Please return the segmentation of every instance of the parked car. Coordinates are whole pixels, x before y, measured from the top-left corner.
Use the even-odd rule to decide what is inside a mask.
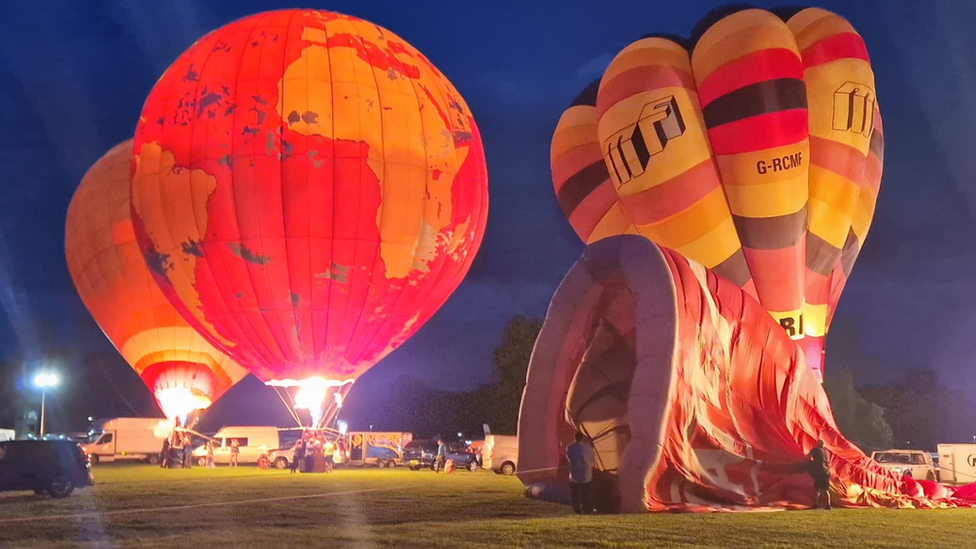
[[[413,440],[404,447],[403,452],[403,462],[412,470],[419,470],[422,468],[431,468],[433,464],[437,449],[436,441],[424,440]]]
[[[78,444],[67,440],[23,440],[0,442],[0,491],[32,491],[39,495],[48,494],[56,498],[68,497],[75,488],[84,488],[93,484],[89,460]]]
[[[938,479],[932,458],[929,452],[918,450],[893,449],[884,451],[876,451],[872,453],[871,457],[885,468],[898,475],[903,475],[908,471],[914,479],[934,480]]]
[[[278,469],[286,469],[290,467],[294,456],[294,447],[297,441],[292,441],[282,445],[282,447],[268,452],[267,457],[269,463],[274,467]]]
[[[486,436],[484,447],[482,453],[484,467],[500,474],[511,475],[517,471],[518,457],[518,440],[517,436],[495,435],[490,434]]]
[[[432,440],[415,440],[409,443],[403,450],[403,462],[413,470],[424,468],[436,469],[435,459],[438,447],[436,439]],[[468,451],[465,442],[447,442],[447,459],[452,459],[458,469],[463,468],[473,472],[479,469],[478,456],[474,453]]]

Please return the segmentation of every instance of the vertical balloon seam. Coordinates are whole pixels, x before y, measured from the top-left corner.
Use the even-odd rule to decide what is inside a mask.
[[[242,258],[243,269],[247,274],[247,279],[250,283],[249,289],[258,308],[274,311],[274,324],[282,331],[280,313],[275,306],[269,269],[264,265],[254,267]],[[236,40],[242,52],[238,62],[237,80],[235,86],[235,94],[239,91],[241,84],[241,75],[245,70],[244,61],[246,54],[246,44],[252,41],[258,41],[254,34],[261,32],[268,32],[272,27],[271,23],[279,12],[269,12],[256,19],[253,25],[247,32],[246,37]],[[263,346],[275,357],[274,350],[277,349],[277,357],[284,362],[288,362],[291,358],[277,337],[277,333],[267,315],[259,315],[261,322],[257,323],[258,327],[263,323],[268,340]],[[254,194],[253,198],[258,214],[255,225],[258,233],[256,240],[258,244],[257,248],[262,248],[265,241],[258,202],[258,187],[265,183],[258,172],[258,162],[252,162],[250,168]],[[233,175],[227,183],[233,197],[235,221],[238,227],[247,226],[242,221],[240,213],[238,187],[232,183]],[[262,301],[257,282],[259,278],[268,286],[270,303]],[[260,68],[264,60],[263,51],[268,42],[260,39],[262,51],[258,56],[258,77],[261,73]],[[246,317],[253,330],[254,324],[251,315],[242,315]],[[286,28],[283,38],[287,44],[289,28]],[[258,276],[255,272],[259,268],[263,271],[263,277]],[[242,246],[244,246],[244,236],[239,234]],[[280,136],[277,136],[278,146],[281,151]],[[232,319],[237,315],[227,314],[228,318]],[[245,151],[246,155],[253,151]]]
[[[454,269],[443,268],[448,263],[449,255],[443,254],[432,261],[440,264],[442,268],[432,269],[434,283],[427,285],[425,293],[419,295],[414,299],[419,303],[433,298],[437,305],[430,314],[423,318],[418,317],[414,324],[407,331],[415,333],[426,323],[447,300],[463,279],[463,276],[457,277],[460,272],[466,273],[471,264],[467,257],[457,263]],[[454,170],[452,185],[449,196],[452,203],[451,218],[449,222],[453,231],[458,227],[456,222],[458,214],[453,205],[455,201],[455,187],[458,191],[458,196],[462,196],[467,188],[465,181],[461,179],[463,163],[458,160],[458,144],[454,137],[457,131],[457,118],[448,117],[449,125],[448,129],[452,135],[449,141],[454,160],[453,166]],[[444,77],[443,87],[438,79],[432,77],[431,82],[436,89],[430,92],[431,97],[435,95],[446,105],[446,109],[450,109],[450,96],[451,92],[457,93],[452,84]],[[432,295],[437,290],[441,288],[439,282],[447,278],[455,287],[446,295]],[[430,167],[430,157],[425,148],[425,190],[429,181]],[[418,86],[423,87],[420,83],[411,80],[416,96],[420,98],[421,94],[417,92]],[[468,116],[473,136],[477,130],[474,126],[473,116]],[[431,70],[422,63],[418,63],[420,71]],[[393,349],[399,346],[404,340],[402,331],[400,335],[401,339]],[[419,245],[415,251],[414,264],[419,253]],[[428,193],[424,192],[424,201],[426,205]],[[394,52],[394,56],[399,62],[399,56]],[[466,114],[459,110],[459,116]],[[455,233],[452,238],[458,238]],[[461,124],[461,130],[465,129]]]
[[[317,238],[313,229],[313,213],[311,207],[311,200],[313,185],[311,176],[306,168],[304,172],[304,183],[306,196],[309,201],[309,206],[306,212],[306,227],[309,240],[304,250],[307,254],[307,260],[310,267],[306,283],[308,290],[307,303],[294,304],[296,320],[296,331],[299,335],[297,340],[304,347],[301,337],[301,325],[298,320],[302,317],[302,306],[307,307],[308,312],[307,317],[308,325],[306,329],[311,341],[307,341],[312,351],[313,359],[317,358],[324,348],[320,349],[315,329],[316,325],[315,318],[315,303],[313,299],[315,292],[315,281],[312,266],[314,265],[313,252]],[[312,135],[301,135],[306,144],[305,150],[309,150],[309,145],[312,141]],[[281,91],[277,101],[281,104],[284,93],[285,80],[283,76]],[[310,86],[306,86],[305,93],[305,105],[309,104]],[[331,58],[327,48],[324,48],[327,59]],[[303,359],[307,362],[307,357],[303,357]],[[281,126],[285,126],[284,120]],[[284,181],[284,174],[281,179]]]
[[[329,250],[329,259],[328,268],[335,264],[337,199],[338,197],[337,186],[339,174],[336,169],[337,147],[338,135],[336,131],[336,115],[334,111],[337,93],[334,83],[334,74],[333,51],[328,46],[328,40],[334,36],[335,27],[338,23],[338,19],[324,20],[319,21],[322,27],[323,33],[326,37],[325,48],[329,66],[329,73],[333,81],[329,86],[330,103],[333,107],[333,114],[330,119],[331,131],[330,145],[332,149],[332,163],[331,194],[329,201],[331,209],[330,220],[330,236],[332,240]],[[328,361],[329,339],[329,327],[332,321],[331,306],[333,288],[338,281],[326,276],[325,308],[323,310],[324,325],[323,336],[323,358]],[[359,238],[359,226],[356,230],[356,238]]]
[[[285,198],[285,173],[284,120],[279,120],[278,136],[281,159],[278,163],[278,171],[279,177],[278,184],[282,206],[281,224],[285,258],[284,270],[287,274],[288,282],[288,291],[286,303],[291,303],[292,307],[290,311],[294,325],[294,335],[295,341],[299,348],[303,348],[301,329],[302,321],[299,306],[292,301],[291,296],[297,295],[292,273],[291,264],[292,251],[290,249],[289,224],[286,218],[291,214],[296,214]],[[289,41],[286,36],[282,50],[281,66],[283,75],[287,68],[287,58]],[[288,17],[287,33],[291,30],[296,17],[301,14],[307,19],[308,12],[295,10]],[[303,367],[308,367],[308,356],[304,353],[298,353],[298,357],[286,357],[290,361],[299,358],[302,362]],[[280,96],[284,97],[287,78],[282,75]],[[262,52],[259,58],[259,65],[265,60],[264,50],[268,42],[264,41],[262,45]],[[269,289],[273,289],[270,279],[270,270],[264,266],[268,279]],[[305,170],[306,201],[308,198],[308,176]],[[289,329],[282,326],[282,336],[289,336]],[[280,11],[272,21],[276,21],[282,13]],[[308,86],[306,86],[306,106],[308,93]],[[273,30],[273,26],[269,24],[268,31]],[[279,312],[276,316],[280,319],[283,315]],[[308,141],[308,134],[301,137]],[[277,300],[277,295],[271,297]]]
[[[168,298],[164,293],[162,289],[158,284],[156,279],[145,263],[145,260],[143,256],[143,262],[145,269],[145,275],[150,278],[149,283],[153,286],[149,286],[156,290],[160,294],[159,297],[169,302]],[[175,304],[171,303],[170,302],[170,306],[174,308],[174,321],[181,321],[187,325],[191,330],[194,330],[187,319],[182,318],[182,317],[178,310],[176,310]],[[132,201],[133,185],[132,177],[130,176],[128,183],[129,192],[127,197],[130,204],[129,210],[130,218],[131,223],[132,211],[131,205]],[[158,327],[158,318],[156,315],[156,307],[151,307],[151,308],[154,319]],[[193,172],[188,172],[188,176],[187,181],[191,186],[190,191],[192,191],[192,183],[189,183],[191,177],[189,174]],[[156,401],[161,411],[163,407],[161,402],[157,398]],[[151,364],[149,365],[144,365],[143,373],[144,372],[153,365]],[[162,148],[162,143],[160,143],[160,148],[161,152],[160,159],[161,162],[163,153]],[[174,340],[174,345],[176,338],[176,333],[174,329],[172,336]],[[154,398],[155,396],[155,387],[150,387],[150,390],[154,392]],[[169,226],[170,224],[168,219],[165,224]],[[165,217],[166,210],[162,209],[164,215]],[[189,195],[192,200],[192,192],[190,192]],[[159,376],[157,379],[154,383],[158,383]],[[189,359],[189,353],[185,353],[187,354],[187,359]],[[153,244],[153,248],[156,248],[155,244]],[[176,160],[174,154],[174,163]],[[188,168],[193,165],[189,164]],[[159,169],[158,171],[160,172],[163,170]],[[160,191],[160,195],[162,195],[162,191]],[[189,341],[187,346],[189,349]],[[149,351],[148,347],[146,350]],[[142,373],[140,371],[140,376]]]
[[[170,302],[180,311],[180,306],[185,307],[188,315],[187,321],[195,330],[197,324],[194,313],[186,306],[182,304],[181,296],[177,290],[176,285],[172,283],[172,278],[176,269],[170,269],[160,276],[164,282],[171,287],[171,292],[176,295],[177,299]],[[196,132],[191,132],[190,137],[190,142],[186,161],[188,173],[193,169],[193,153],[194,149],[193,142]],[[203,336],[207,340],[213,344],[219,349],[224,349],[220,344],[220,338],[208,333],[206,328],[202,327],[199,331]],[[192,45],[185,51],[192,51],[203,46],[207,37],[211,36],[212,32]],[[195,196],[191,179],[188,175],[187,181],[188,187],[188,197],[191,202],[195,201]],[[169,107],[169,104],[176,95],[174,92],[174,86],[171,85],[161,92],[170,95],[170,101],[166,106]],[[187,284],[193,291],[199,293],[198,287],[199,281],[199,276],[195,276],[192,284]],[[160,190],[159,194],[160,202],[160,210],[165,213],[167,209],[164,204],[163,194]],[[197,208],[193,207],[194,223],[200,228],[200,221],[197,217]],[[172,234],[172,224],[169,219],[166,219],[164,228]],[[187,283],[191,283],[190,279],[185,273],[181,272],[175,275],[185,279]],[[197,86],[194,90],[193,95],[195,101],[199,94],[199,80],[197,80]],[[206,232],[209,224],[203,224],[203,229],[202,240],[207,238]],[[165,143],[159,142],[161,154],[165,154]],[[207,268],[211,271],[211,278],[216,279],[212,274],[212,270],[208,263],[214,258],[207,257],[208,264]],[[209,61],[213,54],[209,53],[206,58],[205,63]],[[178,164],[179,160],[174,153],[174,162]],[[172,112],[171,108],[166,107],[165,113]],[[207,176],[212,177],[216,180],[216,176],[207,173]],[[158,166],[158,172],[162,172],[162,166]],[[199,70],[202,75],[205,65]],[[199,314],[204,315],[201,303],[201,309]],[[205,203],[204,211],[208,210]],[[231,147],[234,145],[231,140]],[[175,249],[173,253],[177,253]],[[209,196],[207,200],[209,203]],[[214,329],[216,332],[216,325]]]
[[[360,339],[356,337],[359,326],[371,297],[377,296],[373,290],[372,280],[375,275],[377,263],[382,262],[383,222],[388,208],[394,205],[388,203],[386,164],[387,149],[385,142],[381,152],[383,157],[383,174],[372,173],[378,180],[380,188],[379,212],[375,220],[370,220],[370,223],[375,223],[377,228],[377,239],[372,263],[373,271],[365,274],[368,276],[367,288],[358,314],[353,313],[356,319],[351,330],[347,332],[347,340],[341,360],[345,368],[358,363],[362,356],[353,355],[353,345]],[[376,91],[377,103],[380,107],[380,132],[384,137],[387,129],[382,117],[383,107],[383,96],[375,73],[376,69],[370,62],[366,63]],[[367,161],[372,145],[366,152],[366,156],[361,164],[357,164],[360,197],[364,191],[366,184],[364,170],[373,171]],[[362,227],[362,213],[360,208],[355,249],[358,257],[359,243],[365,240],[359,232]],[[352,37],[360,34],[355,22],[342,20],[343,26],[348,26],[347,30]],[[347,299],[340,319],[349,318],[349,307],[351,299]],[[391,287],[387,286],[381,306],[387,302]],[[362,133],[362,114],[360,109],[360,140],[364,141]],[[377,334],[382,329],[383,323],[378,323],[375,328]],[[360,84],[358,78],[353,78],[358,92]]]
[[[271,318],[267,315],[261,315],[267,326],[271,337],[286,363],[293,361],[288,344],[279,340],[287,334],[288,330],[282,323],[282,311],[277,307],[275,291],[275,286],[271,280],[271,268],[267,265],[253,265],[245,261],[245,268],[249,274],[256,297],[258,296],[255,271],[261,272],[267,290],[266,301],[258,305],[274,313]],[[256,240],[258,249],[267,249],[266,244],[270,243],[273,237],[268,234],[269,226],[274,216],[262,216],[260,203],[261,187],[274,185],[258,175],[258,162],[255,162],[252,171],[254,209],[258,212],[256,227],[258,231]],[[271,12],[261,19],[261,24],[252,28],[242,46],[253,41],[261,41],[260,50],[257,56],[258,75],[262,74],[260,68],[266,62],[265,50],[269,41],[260,39],[260,34],[273,31],[274,23],[279,15],[287,14],[292,22],[297,13],[304,13],[297,11],[290,14],[286,12]],[[279,171],[284,161],[283,136],[281,131],[273,131],[272,138],[276,141],[281,159],[278,163]],[[283,235],[285,271],[289,272],[288,291],[291,291],[290,269],[288,269],[287,234]],[[283,223],[288,210],[283,201],[281,217]],[[286,28],[285,42],[286,46],[292,27],[290,23]],[[235,209],[238,214],[238,226],[242,225],[240,221],[239,210]],[[282,77],[282,89],[284,89],[284,77]],[[283,75],[285,67],[281,67]]]
[[[344,368],[351,363],[349,355],[360,319],[372,293],[372,282],[373,271],[369,271],[363,303],[353,329],[340,336],[346,339],[341,356],[329,357],[330,343],[328,325],[335,314],[341,325],[348,318],[351,295],[346,298],[342,313],[336,313],[332,309],[333,292],[342,291],[337,280],[329,279],[328,303],[326,309],[325,361],[338,360],[340,365]],[[385,213],[386,177],[385,171],[383,174],[374,174],[378,181],[380,194],[379,209],[376,219],[369,222],[377,224],[377,239],[371,267],[375,270],[377,262],[381,256],[382,232],[382,219]],[[335,265],[336,241],[336,212],[343,209],[339,199],[338,186],[339,179],[345,175],[336,172],[336,163],[333,161],[332,234],[333,240],[329,266]],[[360,35],[355,23],[340,17],[322,24],[327,29],[326,33],[330,38],[343,31],[354,37]],[[367,147],[366,156],[357,163],[356,176],[357,188],[362,198],[366,183],[363,164],[366,170],[372,170],[367,161],[370,151]],[[353,247],[353,258],[358,257],[359,246],[365,239],[361,233],[362,227],[362,212],[359,208]],[[359,98],[359,80],[355,74],[355,57],[348,51],[349,64],[348,69],[353,72],[352,79]],[[377,89],[377,102],[381,106],[382,98],[370,63],[370,74]],[[359,125],[358,142],[364,142],[363,133],[362,115],[359,111]],[[339,139],[335,129],[335,115],[332,121],[334,141]],[[382,152],[384,160],[383,165],[386,166],[386,149],[384,145]],[[332,89],[333,97],[332,104],[336,106],[334,85]],[[332,48],[327,48],[331,66]],[[384,129],[381,117],[380,130],[382,136]],[[354,278],[359,274],[354,271],[349,278]],[[328,30],[331,23],[332,30]]]
[[[381,321],[377,323],[371,334],[366,337],[367,342],[355,356],[355,362],[359,363],[377,337],[387,330],[389,322],[397,314],[401,299],[404,294],[403,287],[410,275],[409,270],[408,273],[400,282],[399,290],[394,297],[389,314]],[[424,173],[425,181],[421,201],[425,205],[426,201],[426,179],[429,169],[427,147],[424,143]],[[384,172],[383,184],[384,190],[381,201],[381,207],[384,212],[395,204],[385,202],[389,196],[385,191],[386,179]],[[408,78],[413,93],[412,97],[417,104],[421,103],[416,83],[412,78]],[[414,249],[414,255],[411,261],[411,268],[416,262],[417,254],[419,250],[419,239],[422,235],[422,229],[418,234],[418,239]],[[394,285],[390,283],[385,291],[382,303],[387,303]],[[420,131],[426,141],[426,134],[422,113],[419,117]],[[383,237],[383,224],[382,219],[378,225],[379,233],[379,246],[382,247]],[[396,52],[391,51],[391,55],[402,65]],[[424,220],[423,214],[425,206],[421,210],[420,222],[422,227]],[[373,76],[375,81],[375,70],[370,63],[370,72]],[[391,340],[390,346],[396,346],[395,342]],[[360,320],[364,312],[360,311]],[[387,150],[384,146],[384,156]],[[386,276],[385,269],[382,276]],[[352,350],[347,348],[347,353]]]
[[[219,296],[228,313],[220,315],[220,323],[231,323],[246,339],[260,343],[253,346],[253,351],[261,352],[262,348],[265,354],[265,360],[272,360],[276,358],[273,351],[264,337],[260,337],[261,332],[255,324],[250,315],[236,315],[230,314],[231,308],[224,289],[216,289],[218,278],[214,274],[214,270],[208,263],[212,260],[208,258],[207,268],[214,283],[214,294]],[[245,266],[244,270],[247,274],[247,281],[249,281],[249,287],[239,286],[232,289],[235,293],[252,294],[256,305],[261,306],[257,303],[258,297],[255,289],[254,278],[249,268]],[[234,218],[240,226],[240,218],[237,205],[237,193],[232,184],[225,182],[228,186],[229,201],[227,205],[232,208]],[[236,68],[235,75],[235,94],[240,87],[243,58],[246,50],[242,48],[238,57],[233,60]],[[232,272],[228,267],[226,255],[218,252],[217,256],[223,272],[228,274]],[[248,39],[264,19],[260,17],[255,17],[247,31]],[[213,234],[215,247],[226,243],[221,240],[227,236],[220,234],[215,227]],[[206,209],[207,213],[208,229],[211,224],[209,202],[218,191],[215,186],[213,193],[207,197]],[[224,336],[220,333],[221,329],[225,330],[229,327],[223,325],[219,329],[216,323],[211,323],[216,334],[215,341],[220,341]],[[230,147],[230,154],[232,159],[237,157],[235,144],[236,140],[236,134],[229,139]],[[204,70],[213,57],[213,52],[206,54],[205,66],[201,68],[200,75],[204,74]],[[228,168],[230,180],[234,179],[233,170],[242,168],[235,168],[233,160]],[[232,119],[232,130],[237,124],[237,108],[231,113]],[[273,333],[267,320],[262,316],[268,336],[272,336]],[[245,330],[243,324],[237,316],[242,316],[247,323],[249,330]],[[234,276],[222,282],[229,282],[233,285]],[[254,358],[240,356],[238,360],[247,358],[250,363]],[[199,294],[199,290],[194,285],[193,289]],[[237,41],[240,45],[243,41],[238,37]],[[195,97],[199,96],[199,91],[195,91]],[[202,237],[208,238],[206,232]],[[196,132],[191,132],[191,138]],[[245,156],[249,151],[244,151]],[[231,245],[228,240],[226,244]],[[279,347],[278,352],[282,352]]]
[[[415,302],[421,303],[431,299],[439,302],[437,309],[447,300],[440,301],[440,296],[432,294],[441,287],[437,284],[445,278],[453,279],[455,275],[452,270],[444,267],[448,262],[449,255],[443,254],[431,261],[435,264],[440,264],[441,268],[431,269],[433,283],[426,285],[424,294],[419,292],[414,298]],[[446,129],[451,132],[450,145],[454,160],[453,165],[454,171],[452,185],[449,196],[452,203],[450,224],[452,229],[457,227],[455,221],[457,213],[453,205],[455,199],[454,190],[456,186],[460,193],[464,187],[464,182],[459,180],[461,165],[458,160],[456,134],[456,118],[448,117],[449,125]],[[436,89],[428,90],[420,83],[419,80],[409,79],[419,104],[422,94],[429,94],[431,102],[444,101],[445,109],[450,110],[450,104],[445,92],[450,92],[451,86],[439,87],[437,79],[431,78],[431,84]],[[427,190],[431,172],[430,153],[424,145],[424,181],[423,204],[420,235],[422,235],[429,194]],[[433,316],[433,312],[424,318],[416,317],[413,325],[407,327],[398,335],[399,341],[392,341],[388,349],[391,351],[398,347],[405,339],[403,335],[408,332],[415,333]],[[416,265],[420,252],[419,239],[414,251],[414,257],[411,265]],[[429,68],[418,62],[418,69],[421,74]],[[392,52],[393,57],[402,65],[398,52]],[[427,135],[427,128],[423,128],[423,116],[420,120],[423,130],[423,135]],[[436,245],[437,233],[433,237]],[[408,283],[409,274],[404,283]],[[449,171],[444,170],[446,176]],[[397,298],[398,305],[399,299],[402,293]],[[389,317],[383,324],[389,321]]]

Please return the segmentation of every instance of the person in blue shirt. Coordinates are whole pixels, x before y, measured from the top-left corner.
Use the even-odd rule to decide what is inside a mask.
[[[438,472],[443,470],[446,462],[447,452],[447,447],[442,438],[438,438],[438,445],[436,457],[435,462],[435,471]]]
[[[594,512],[592,498],[590,493],[593,476],[593,469],[595,462],[595,453],[592,447],[584,441],[584,434],[578,431],[575,436],[575,442],[566,447],[566,457],[569,463],[570,486],[573,508],[577,514],[589,513]]]

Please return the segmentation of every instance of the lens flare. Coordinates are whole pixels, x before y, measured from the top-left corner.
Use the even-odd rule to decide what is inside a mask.
[[[210,399],[200,393],[196,393],[185,387],[170,387],[157,391],[154,395],[164,415],[169,419],[179,418],[184,423],[188,414],[196,409],[205,409],[209,407],[211,403]]]

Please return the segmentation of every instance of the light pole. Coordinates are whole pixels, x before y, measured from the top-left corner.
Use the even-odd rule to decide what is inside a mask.
[[[34,379],[34,384],[41,389],[42,393],[40,424],[40,438],[43,438],[45,433],[45,415],[46,393],[47,388],[57,386],[59,382],[59,378],[57,374],[53,373],[42,372],[37,374]]]

